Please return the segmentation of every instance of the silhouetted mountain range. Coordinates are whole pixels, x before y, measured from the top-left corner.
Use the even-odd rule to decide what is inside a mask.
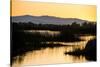
[[[14,22],[19,22],[17,23],[22,22],[26,23],[30,22],[38,24],[63,24],[61,25],[66,24],[73,24],[71,23],[76,22],[80,24],[85,22],[89,22],[86,20],[85,20],[74,18],[63,18],[51,16],[34,16],[28,15],[25,15],[21,16],[11,16],[11,21]]]

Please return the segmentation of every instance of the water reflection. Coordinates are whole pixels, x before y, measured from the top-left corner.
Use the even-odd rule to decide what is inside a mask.
[[[66,63],[79,62],[85,62],[86,61],[85,57],[82,56],[78,57],[73,56],[69,55],[65,56],[67,55],[64,55],[64,53],[66,50],[67,49],[70,47],[60,47],[58,48],[48,48],[41,50],[30,52],[25,55],[27,56],[22,56],[22,58],[24,58],[22,62],[18,64],[18,59],[13,65],[13,67],[16,67],[16,64],[20,66],[27,65],[33,65],[46,64],[52,64],[57,63],[55,64],[60,63]]]
[[[60,31],[56,31],[44,30],[24,30],[24,32],[33,33],[40,33],[41,35],[45,35],[46,37],[46,33],[48,35],[54,36],[55,35],[59,35],[60,33]]]
[[[63,43],[59,42],[57,43],[65,44],[65,45],[69,44],[69,46],[57,47],[51,48],[47,48],[39,50],[34,51],[34,50],[30,52],[27,52],[25,55],[21,56],[17,56],[15,61],[12,65],[12,67],[22,67],[26,65],[35,65],[46,64],[50,64],[65,63],[71,63],[75,62],[73,63],[78,62],[84,62],[88,61],[85,56],[80,55],[80,56],[66,55],[64,53],[65,51],[69,52],[70,51],[74,51],[76,49],[84,49],[85,46],[87,42],[95,37],[96,36],[81,36],[80,38],[85,40],[83,41],[77,42]],[[24,58],[22,60],[18,59],[20,58]],[[20,61],[22,62],[19,62]]]

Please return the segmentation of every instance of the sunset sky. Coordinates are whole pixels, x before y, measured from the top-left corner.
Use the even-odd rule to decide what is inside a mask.
[[[41,2],[37,2],[27,1],[15,0],[11,0],[12,3],[11,16],[15,16],[26,15],[41,16],[44,15],[53,16],[65,18],[77,18],[85,20],[94,21],[96,21],[96,6],[94,5],[81,5],[67,4],[68,3],[64,4],[51,3]]]

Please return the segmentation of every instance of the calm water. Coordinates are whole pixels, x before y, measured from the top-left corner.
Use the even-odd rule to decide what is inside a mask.
[[[66,43],[62,42],[55,42],[58,43],[66,45],[70,45],[68,46],[61,47],[47,48],[43,49],[34,51],[34,50],[30,52],[28,52],[24,55],[22,56],[18,56],[14,58],[16,59],[12,65],[12,67],[23,67],[29,65],[34,65],[47,64],[51,64],[66,63],[73,63],[80,62],[84,62],[89,61],[84,57],[86,56],[81,56],[83,55],[79,56],[66,55],[64,54],[67,50],[67,52],[72,51],[73,51],[78,48],[80,49],[84,49],[86,45],[87,42],[95,37],[96,36],[92,36],[88,35],[89,36],[81,36],[80,38],[85,40],[86,41],[74,42],[69,42],[71,43],[64,42]],[[47,43],[49,43],[48,41]]]
[[[53,36],[54,35],[59,35],[61,33],[59,31],[55,31],[45,30],[24,30],[24,32],[33,33],[40,33],[42,35],[47,35],[45,34]]]

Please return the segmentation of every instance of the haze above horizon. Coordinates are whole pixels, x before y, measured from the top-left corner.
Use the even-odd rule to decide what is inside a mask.
[[[52,16],[64,18],[77,18],[90,21],[96,21],[96,6],[94,5],[85,5],[71,4],[62,4],[58,3],[60,4],[56,3],[52,3],[40,2],[34,2],[26,1],[16,0],[12,0],[12,3],[11,8],[12,6],[11,12],[11,16],[18,16],[25,15],[40,16],[45,16],[43,15],[47,16],[45,15],[50,16]]]

